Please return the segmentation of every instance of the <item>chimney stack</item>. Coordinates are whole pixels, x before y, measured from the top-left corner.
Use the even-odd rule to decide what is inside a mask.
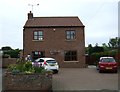
[[[28,19],[32,19],[33,18],[33,14],[30,10],[30,13],[28,13]]]

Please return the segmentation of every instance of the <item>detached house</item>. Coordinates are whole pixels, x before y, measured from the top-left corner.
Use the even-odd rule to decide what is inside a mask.
[[[29,54],[31,55],[33,59],[36,59],[42,57],[51,57],[56,59],[60,66],[61,67],[84,67],[85,65],[85,46],[84,31],[84,27],[85,27],[82,23],[79,18],[75,16],[76,17],[33,17],[33,13],[31,12],[29,13],[28,14],[28,19],[25,24],[24,26],[23,33],[23,56],[25,57]]]

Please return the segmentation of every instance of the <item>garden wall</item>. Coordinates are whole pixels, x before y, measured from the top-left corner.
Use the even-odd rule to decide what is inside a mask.
[[[7,68],[9,64],[15,64],[17,59],[18,58],[2,58],[2,68]]]
[[[29,92],[27,91],[32,92],[51,92],[52,90],[52,75],[40,74],[16,74],[6,73],[3,78],[3,88],[2,92]]]

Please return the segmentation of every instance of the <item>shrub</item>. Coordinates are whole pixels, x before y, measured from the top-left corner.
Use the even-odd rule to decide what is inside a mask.
[[[47,71],[42,67],[38,67],[32,66],[32,62],[29,61],[25,62],[26,61],[16,64],[12,64],[8,66],[8,70],[10,70],[13,74],[22,73],[28,73],[26,74],[35,73],[44,73]]]

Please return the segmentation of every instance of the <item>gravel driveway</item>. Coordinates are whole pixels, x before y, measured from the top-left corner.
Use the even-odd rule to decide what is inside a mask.
[[[106,90],[104,91],[101,92],[117,92],[115,91],[105,91],[107,90],[105,89],[114,90],[118,90],[118,74],[114,73],[98,73],[98,72],[95,67],[90,67],[88,68],[61,68],[58,74],[54,74],[53,77],[53,92],[66,90],[67,91],[73,90],[73,91],[77,90],[76,91],[85,90]],[[83,92],[85,91],[80,91]],[[93,91],[89,91],[91,92]]]

